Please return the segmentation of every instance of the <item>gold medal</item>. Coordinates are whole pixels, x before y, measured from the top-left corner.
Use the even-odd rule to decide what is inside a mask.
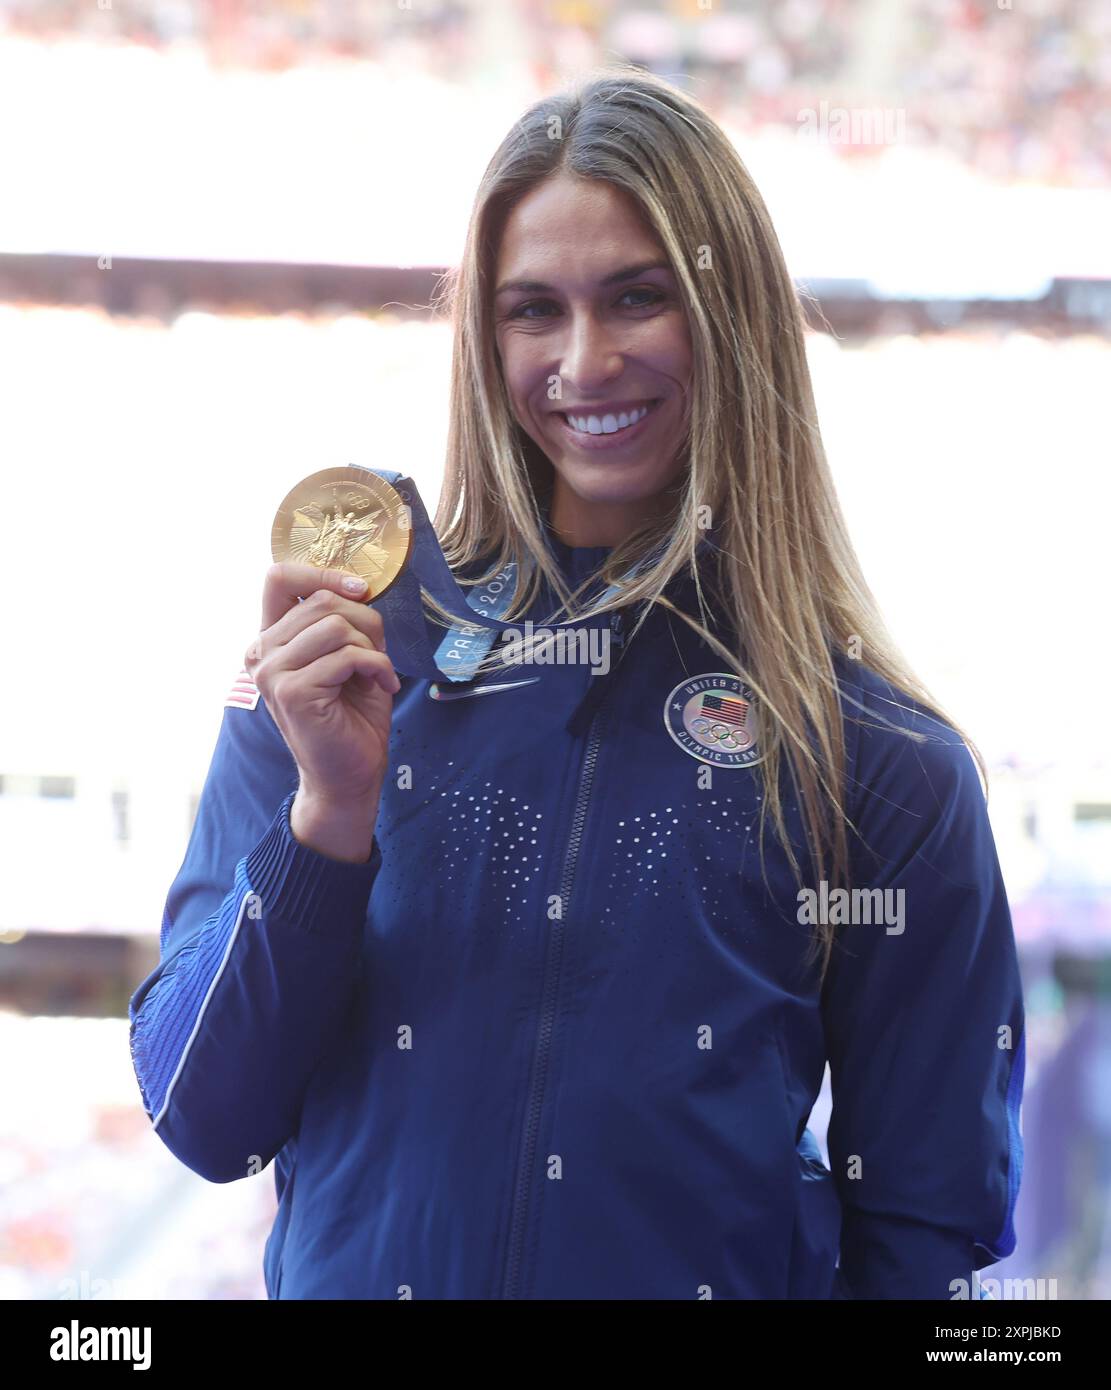
[[[350,466],[323,470],[303,480],[288,493],[274,519],[271,542],[274,561],[294,561],[352,572],[367,580],[371,600],[381,597],[399,577],[408,561],[412,544],[411,513],[397,490],[371,470]]]

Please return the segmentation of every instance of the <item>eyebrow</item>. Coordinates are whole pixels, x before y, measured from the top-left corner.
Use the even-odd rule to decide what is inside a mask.
[[[613,272],[603,278],[600,283],[603,288],[634,279],[647,272],[657,270],[671,271],[671,265],[666,261],[655,260],[638,263]],[[555,287],[542,282],[531,280],[506,281],[496,289],[495,296],[500,295],[508,291],[517,291],[529,293],[538,293],[553,292]]]

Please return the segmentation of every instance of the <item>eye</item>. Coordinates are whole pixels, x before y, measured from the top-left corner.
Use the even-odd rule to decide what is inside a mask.
[[[649,298],[639,304],[629,306],[636,308],[647,307],[663,301],[665,296],[662,292],[645,287],[627,291],[620,297],[624,299],[631,295],[645,295]]]
[[[528,310],[548,305],[552,305],[553,301],[547,300],[531,301],[520,306],[506,316],[511,319],[532,317],[526,313]]]

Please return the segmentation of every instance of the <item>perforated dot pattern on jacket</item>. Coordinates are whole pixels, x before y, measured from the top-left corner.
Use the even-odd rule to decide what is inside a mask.
[[[712,796],[699,803],[669,802],[656,809],[618,818],[612,825],[612,863],[608,877],[604,921],[622,930],[630,904],[651,899],[658,908],[672,899],[677,909],[696,903],[700,912],[720,926],[736,925],[738,877],[745,857],[754,844],[755,820],[750,807],[723,796]],[[663,913],[665,921],[674,914]]]
[[[414,798],[415,821],[406,816],[394,833],[404,834],[416,823],[426,832],[427,869],[440,887],[449,892],[469,878],[476,866],[485,866],[480,902],[469,904],[471,917],[498,917],[504,922],[523,922],[522,912],[527,901],[537,902],[537,879],[544,858],[540,843],[545,814],[524,797],[509,790],[496,779],[475,778],[462,785],[452,785],[454,760],[445,764],[445,777],[430,784],[426,794],[417,798],[412,791],[398,794]],[[421,882],[414,882],[404,895],[416,897],[423,889]],[[382,838],[384,847],[388,845],[389,833]]]

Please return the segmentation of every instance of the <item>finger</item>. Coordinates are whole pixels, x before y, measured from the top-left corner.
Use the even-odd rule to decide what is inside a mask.
[[[350,572],[332,568],[324,569],[300,562],[284,561],[275,563],[267,572],[264,585],[261,628],[265,631],[287,612],[296,607],[299,599],[322,589],[350,598],[367,600],[369,591],[364,581]]]
[[[282,673],[282,700],[303,704],[312,698],[314,692],[331,692],[352,678],[379,685],[387,694],[394,694],[401,687],[387,655],[353,643],[335,651],[330,652],[305,667]]]
[[[301,669],[323,656],[350,645],[360,646],[369,651],[377,650],[371,639],[363,632],[356,628],[341,614],[330,612],[291,638],[288,642],[272,646],[269,650],[266,662],[266,674],[271,680],[277,672]]]
[[[386,650],[383,621],[380,614],[363,603],[340,596],[332,590],[321,587],[284,614],[270,627],[261,634],[260,656],[287,642],[325,616],[337,614],[345,618],[353,627],[367,636],[374,647],[380,650]]]

